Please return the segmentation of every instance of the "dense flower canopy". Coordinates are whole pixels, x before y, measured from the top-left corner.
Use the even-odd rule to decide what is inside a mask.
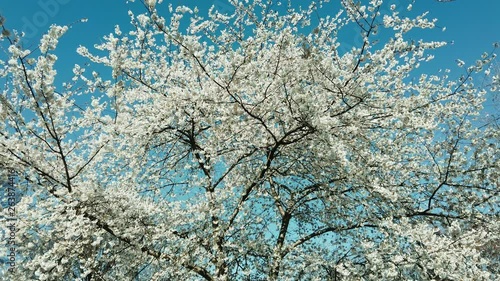
[[[473,66],[462,65],[464,75],[455,80],[447,69],[439,75],[421,73],[420,67],[432,58],[432,50],[447,43],[417,40],[409,36],[414,30],[434,28],[436,22],[421,14],[409,19],[398,12],[412,7],[389,7],[380,0],[362,1],[342,0],[342,12],[317,20],[313,15],[324,3],[314,1],[307,9],[271,7],[288,4],[262,0],[232,1],[234,13],[228,14],[211,9],[207,16],[188,6],[172,7],[160,14],[161,1],[145,1],[143,12],[130,13],[132,28],[118,27],[92,50],[82,46],[77,51],[95,66],[109,68],[109,76],[75,64],[73,80],[61,85],[55,84],[57,43],[69,27],[52,26],[35,51],[21,48],[22,35],[5,33],[2,38],[8,57],[0,61],[0,76],[5,84],[0,95],[0,168],[14,170],[28,184],[17,206],[19,250],[22,260],[11,280],[433,280],[491,280],[498,276],[499,255],[490,249],[499,242],[499,130],[492,124],[478,124],[487,89],[474,84],[473,78],[487,69],[495,54],[486,52]],[[360,45],[346,48],[339,34],[343,30],[357,33],[362,39]]]

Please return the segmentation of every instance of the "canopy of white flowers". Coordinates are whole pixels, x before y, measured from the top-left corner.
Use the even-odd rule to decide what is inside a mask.
[[[55,84],[58,40],[69,27],[52,26],[35,51],[21,48],[22,35],[5,33],[1,38],[7,57],[0,59],[0,168],[13,169],[28,186],[17,207],[19,266],[9,280],[492,280],[499,275],[499,130],[491,123],[478,125],[486,93],[491,90],[472,80],[488,68],[495,54],[486,52],[474,66],[462,65],[463,76],[455,81],[447,70],[438,75],[422,74],[419,68],[432,58],[432,49],[444,46],[446,42],[428,42],[407,36],[414,30],[434,28],[436,22],[421,14],[409,19],[398,12],[411,7],[388,7],[380,0],[364,1],[342,0],[343,11],[318,20],[313,17],[323,4],[321,0],[304,9],[272,9],[278,1],[231,1],[235,11],[227,15],[212,8],[207,16],[190,7],[172,7],[163,14],[156,10],[166,5],[160,1],[146,1],[142,12],[130,13],[132,27],[126,33],[119,26],[94,48],[80,47],[77,52],[89,60],[90,67],[74,65],[74,79],[62,85]],[[338,34],[344,30],[355,31],[362,39],[358,46],[346,48]],[[111,73],[108,77],[92,70],[93,65],[105,66]]]

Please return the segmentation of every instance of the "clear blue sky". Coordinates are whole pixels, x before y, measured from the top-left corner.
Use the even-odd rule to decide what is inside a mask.
[[[81,63],[74,51],[78,45],[84,45],[91,49],[92,45],[100,42],[103,35],[111,33],[116,23],[127,29],[129,18],[126,12],[130,9],[138,13],[144,10],[139,2],[126,4],[125,0],[5,0],[0,2],[0,14],[7,19],[6,26],[11,29],[23,30],[28,36],[24,41],[26,46],[35,44],[52,23],[63,25],[71,24],[82,18],[87,18],[88,22],[75,24],[61,40],[59,54],[61,67],[70,69],[76,62]],[[429,18],[439,18],[438,25],[446,28],[445,33],[438,29],[422,35],[437,40],[453,41],[455,43],[435,52],[436,60],[432,65],[443,68],[454,68],[455,60],[459,58],[471,65],[485,51],[491,51],[493,42],[500,42],[500,0],[456,0],[452,2],[441,3],[434,0],[385,0],[389,4],[396,3],[402,7],[414,2],[413,9],[414,14],[426,11],[430,12]],[[202,14],[213,4],[220,9],[230,9],[226,0],[165,0],[163,5],[170,3],[175,5],[182,4],[190,6],[198,5]],[[332,0],[329,9],[321,10],[320,15],[325,16],[329,13],[333,15],[338,11],[338,0]],[[292,0],[292,3],[306,5],[309,1]]]

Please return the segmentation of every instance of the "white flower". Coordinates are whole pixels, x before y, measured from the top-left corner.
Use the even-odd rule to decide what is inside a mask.
[[[156,0],[145,0],[145,4],[151,9],[154,9],[156,5]]]
[[[492,78],[492,83],[494,84],[498,84],[500,87],[500,75],[494,75]]]

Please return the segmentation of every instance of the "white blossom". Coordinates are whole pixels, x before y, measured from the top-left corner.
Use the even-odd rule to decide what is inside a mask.
[[[428,62],[446,42],[414,38],[436,23],[425,14],[400,13],[396,6],[379,1],[341,1],[343,12],[317,19],[317,15],[331,14],[330,7],[319,1],[300,9],[284,9],[286,2],[252,1],[230,1],[232,7],[223,13],[214,6],[205,17],[201,9],[170,4],[168,12],[162,16],[161,1],[144,1],[147,10],[130,11],[132,27],[116,27],[97,45],[76,50],[89,63],[73,65],[68,81],[60,87],[57,67],[58,41],[68,28],[52,26],[39,42],[39,53],[28,50],[0,38],[8,47],[0,61],[0,78],[3,86],[0,95],[0,176],[12,168],[23,182],[21,201],[17,204],[19,249],[24,258],[12,280],[130,280],[327,280],[333,276],[349,280],[498,280],[498,245],[500,229],[498,216],[499,132],[494,122],[484,125],[483,107],[491,89],[475,80],[491,74],[491,86],[500,85],[498,73],[489,74],[494,55],[486,52],[471,66],[456,73],[445,67],[439,72],[426,72]],[[360,42],[346,42],[341,34],[358,32]],[[458,58],[457,65],[464,68],[465,62]]]

